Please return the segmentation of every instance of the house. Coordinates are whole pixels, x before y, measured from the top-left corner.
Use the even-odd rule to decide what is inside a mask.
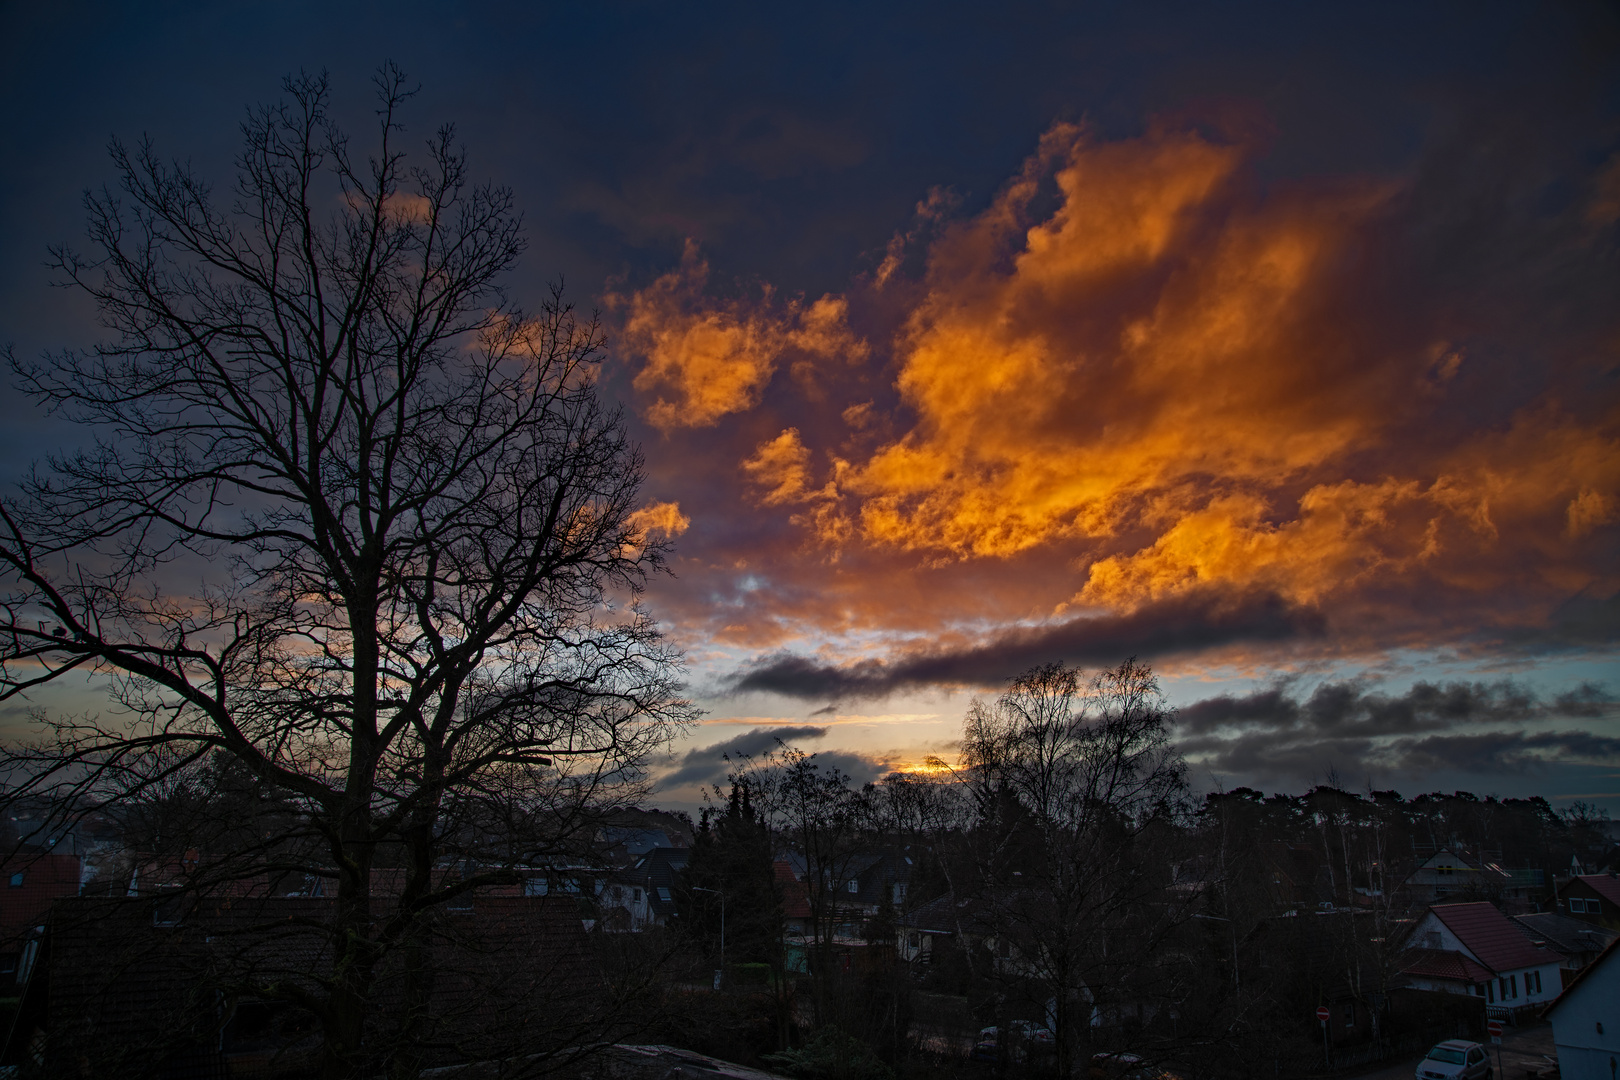
[[[0,970],[0,997],[15,996],[15,987],[26,979],[25,965],[31,950],[36,928],[42,924],[51,905],[58,900],[76,896],[80,887],[81,862],[76,855],[40,850],[17,852],[0,863]]]
[[[1406,940],[1407,950],[1400,958],[1399,971],[1413,988],[1485,997],[1491,1016],[1509,1019],[1529,1007],[1552,1001],[1563,987],[1559,972],[1563,958],[1556,952],[1534,945],[1516,924],[1488,902],[1432,905],[1418,921]]]
[[[1563,959],[1560,975],[1564,986],[1568,986],[1578,972],[1593,961],[1619,933],[1580,919],[1573,918],[1554,912],[1515,915],[1510,917],[1530,939],[1532,943],[1558,953]]]
[[[1418,865],[1405,880],[1401,888],[1412,903],[1424,905],[1443,903],[1449,899],[1503,895],[1513,883],[1511,875],[1493,865],[1473,866],[1451,849],[1441,849]]]
[[[1620,931],[1620,877],[1610,873],[1578,875],[1573,877],[1559,887],[1557,898],[1558,908],[1572,918],[1611,929]]]
[[[968,951],[982,948],[988,954],[997,971],[1006,974],[1026,974],[1029,967],[1025,952],[1019,949],[1017,942],[1021,901],[1030,895],[1025,891],[1011,888],[990,889],[983,895],[963,898],[948,893],[896,919],[896,956],[909,963],[931,964],[946,948]]]
[[[676,911],[675,891],[679,877],[687,868],[690,858],[690,850],[685,848],[660,847],[651,849],[636,862],[635,869],[642,874],[647,902],[645,925],[665,926]]]
[[[607,875],[598,894],[599,927],[610,932],[639,932],[656,924],[645,870],[614,871]]]
[[[900,852],[867,853],[853,857],[842,870],[844,880],[840,901],[859,907],[864,914],[874,914],[885,902],[898,909],[905,907],[912,868],[912,859]]]
[[[948,939],[957,937],[963,917],[972,918],[966,911],[970,901],[958,902],[952,895],[947,894],[897,919],[897,957],[905,962],[931,963],[936,953]]]
[[[812,912],[806,887],[797,875],[791,862],[784,859],[778,859],[773,862],[773,874],[781,896],[784,936],[790,939],[805,939],[812,933]]]
[[[617,867],[628,867],[654,849],[678,846],[666,830],[652,827],[606,826],[598,830],[596,840],[603,848],[602,859],[609,865]]]
[[[1613,1080],[1620,1057],[1620,945],[1612,940],[1601,955],[1579,973],[1542,1015],[1551,1021],[1561,1077],[1566,1080]]]

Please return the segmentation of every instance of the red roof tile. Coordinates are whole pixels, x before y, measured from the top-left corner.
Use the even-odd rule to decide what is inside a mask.
[[[55,900],[76,896],[79,889],[80,862],[76,855],[49,853],[45,854],[16,854],[0,863],[0,929],[0,953],[18,948],[18,939],[35,926],[43,923],[47,911]]]
[[[1487,901],[1455,904],[1437,905],[1429,908],[1478,960],[1496,973],[1540,965],[1557,964],[1561,961],[1557,954],[1533,945],[1511,921]]]
[[[809,919],[813,912],[809,904],[807,887],[796,876],[790,863],[784,860],[778,860],[773,863],[774,876],[781,892],[783,916],[790,919]]]
[[[1493,977],[1493,973],[1460,952],[1448,950],[1412,949],[1402,955],[1400,968],[1401,972],[1408,975],[1473,983],[1489,982]]]

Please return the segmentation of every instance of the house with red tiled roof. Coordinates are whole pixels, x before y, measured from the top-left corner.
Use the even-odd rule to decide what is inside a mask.
[[[28,944],[54,902],[77,895],[80,887],[81,862],[76,855],[42,851],[32,852],[15,852],[0,863],[0,996],[13,996],[14,984],[23,977]]]
[[[812,915],[807,888],[797,875],[792,864],[786,860],[777,859],[773,864],[774,879],[780,891],[785,935],[801,939],[809,936]]]
[[[1484,997],[1492,1011],[1500,1015],[1553,1000],[1562,988],[1559,954],[1533,944],[1515,924],[1488,902],[1432,905],[1407,937],[1407,950],[1400,960],[1400,972],[1414,988]]]
[[[1620,876],[1611,873],[1603,874],[1577,875],[1558,888],[1558,908],[1570,917],[1612,929],[1620,929]]]

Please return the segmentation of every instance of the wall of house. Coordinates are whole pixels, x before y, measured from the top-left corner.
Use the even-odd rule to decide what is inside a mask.
[[[1620,963],[1612,952],[1602,966],[1589,972],[1550,1015],[1561,1075],[1564,1080],[1612,1080],[1620,1063]]]
[[[1504,1000],[1498,991],[1498,1004],[1513,1006],[1547,1003],[1555,999],[1563,989],[1558,964],[1548,964],[1536,967],[1517,970],[1504,975],[1517,977],[1519,997]],[[1539,975],[1540,990],[1532,993],[1526,989],[1531,985],[1528,977],[1533,971]]]
[[[1438,917],[1430,911],[1421,919],[1411,935],[1406,940],[1411,947],[1429,948],[1461,952],[1476,959],[1474,955]],[[1437,940],[1429,935],[1435,933],[1439,935]]]
[[[1576,878],[1567,883],[1561,890],[1558,899],[1558,908],[1561,913],[1589,924],[1620,930],[1620,913],[1613,901],[1603,896],[1586,882]],[[1573,899],[1579,902],[1580,911],[1568,902]]]

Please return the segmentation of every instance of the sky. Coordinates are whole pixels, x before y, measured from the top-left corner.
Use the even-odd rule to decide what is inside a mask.
[[[1315,784],[1591,800],[1620,813],[1620,8],[1612,3],[1155,3],[863,4],[323,5],[288,3],[0,6],[0,338],[24,356],[96,339],[93,310],[49,282],[46,249],[82,236],[81,192],[109,181],[108,138],[142,138],[226,185],[242,116],[296,70],[330,72],[336,110],[359,139],[370,123],[369,74],[391,59],[422,86],[405,120],[420,138],[453,121],[474,174],[513,188],[531,245],[509,292],[538,299],[553,280],[608,329],[602,391],[620,403],[648,462],[647,500],[676,535],[671,575],[652,582],[647,605],[688,657],[690,691],[706,715],[657,767],[664,802],[691,807],[739,756],[797,744],[862,780],[952,754],[965,708],[1033,665],[1063,661],[1096,670],[1135,656],[1159,672],[1194,786],[1301,791]],[[13,397],[0,440],[0,481],[10,484],[38,453],[78,437]]]

